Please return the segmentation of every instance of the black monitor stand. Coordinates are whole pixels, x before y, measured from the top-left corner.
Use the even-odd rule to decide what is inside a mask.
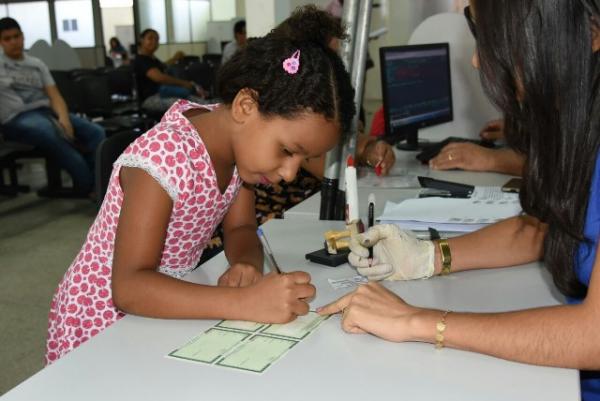
[[[432,144],[428,142],[418,142],[418,133],[419,129],[416,127],[405,127],[400,130],[401,136],[405,141],[396,145],[396,148],[400,150],[411,151],[416,151],[421,149]]]

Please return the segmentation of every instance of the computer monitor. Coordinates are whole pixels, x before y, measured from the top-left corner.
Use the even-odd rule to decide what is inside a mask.
[[[380,60],[386,135],[383,138],[392,144],[406,139],[406,143],[398,144],[398,148],[406,150],[419,150],[418,135],[418,129],[447,122],[453,121],[453,111],[450,68],[449,47],[448,43],[434,44],[414,45],[387,47],[380,48]]]

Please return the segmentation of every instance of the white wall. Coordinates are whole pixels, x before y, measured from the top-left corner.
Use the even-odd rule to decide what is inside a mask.
[[[134,22],[133,11],[130,7],[111,7],[109,8],[102,8],[102,21],[104,37],[105,41],[104,44],[107,50],[109,49],[109,40],[112,36],[117,36],[115,26],[133,26]],[[128,51],[130,43],[121,43]]]

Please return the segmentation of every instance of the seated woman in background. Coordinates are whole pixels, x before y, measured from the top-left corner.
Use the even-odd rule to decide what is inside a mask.
[[[128,53],[117,37],[112,37],[109,41],[109,56],[112,61],[115,68],[120,67],[118,66],[129,64],[129,58]]]
[[[187,99],[195,102],[206,103],[202,101],[206,92],[192,81],[185,80],[177,78],[166,73],[166,65],[154,55],[159,46],[159,36],[156,30],[151,29],[147,29],[141,32],[138,53],[134,61],[134,69],[136,77],[138,96],[141,103],[144,108],[158,111],[164,111],[177,99]]]

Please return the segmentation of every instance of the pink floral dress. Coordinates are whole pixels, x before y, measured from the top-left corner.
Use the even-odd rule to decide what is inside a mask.
[[[122,166],[141,168],[153,177],[164,189],[174,202],[158,272],[179,278],[192,270],[197,264],[217,225],[221,222],[238,192],[242,183],[236,168],[225,194],[220,193],[210,157],[196,129],[183,114],[186,110],[203,107],[212,110],[216,106],[201,106],[185,101],[179,101],[170,108],[157,125],[134,141],[115,162],[104,202],[90,230],[80,252],[65,274],[55,293],[51,304],[46,351],[46,363],[51,363],[124,316],[113,304],[111,290],[111,277],[114,243],[123,197],[118,174]]]

